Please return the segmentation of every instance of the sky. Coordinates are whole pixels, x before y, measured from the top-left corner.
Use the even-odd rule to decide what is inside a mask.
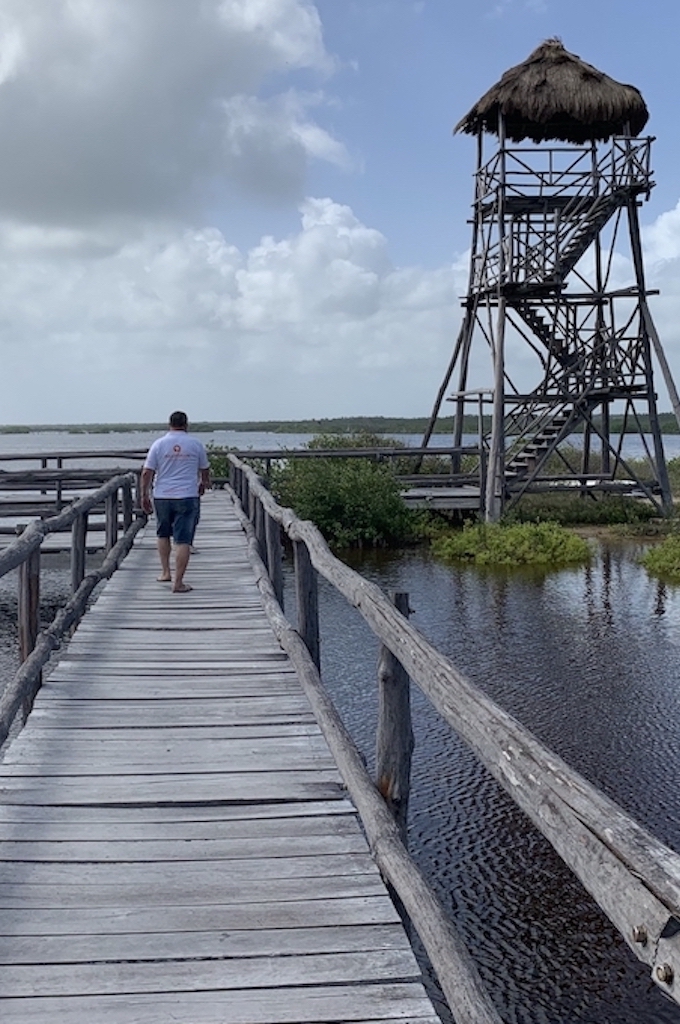
[[[649,286],[662,290],[652,308],[674,377],[680,382],[680,148],[677,53],[680,5],[674,0],[392,0],[0,0],[0,358],[3,374],[0,424],[157,422],[179,407],[197,422],[364,415],[428,415],[451,354],[466,285],[475,140],[451,132],[457,121],[500,75],[551,36],[613,77],[638,86],[649,106],[656,188],[640,212]],[[660,385],[660,406],[670,408]]]

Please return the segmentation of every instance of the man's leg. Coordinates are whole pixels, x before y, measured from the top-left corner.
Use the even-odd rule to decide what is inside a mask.
[[[170,558],[171,546],[172,516],[171,503],[166,499],[154,499],[154,508],[157,524],[157,545],[161,566],[161,573],[157,580],[163,582],[171,582]]]
[[[175,570],[173,592],[189,592],[192,588],[184,582],[184,575],[189,561],[199,502],[198,497],[177,499],[174,506],[176,514],[173,524],[173,534],[175,550]]]
[[[186,592],[191,590],[192,588],[183,582],[184,575],[190,558],[190,544],[181,543],[175,545],[175,575],[173,587],[173,592]]]
[[[157,545],[161,566],[161,573],[157,580],[163,582],[171,582],[171,577],[170,562],[171,542],[169,537],[157,537]]]

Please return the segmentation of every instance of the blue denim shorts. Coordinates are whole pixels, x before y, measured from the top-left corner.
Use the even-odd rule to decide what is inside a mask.
[[[177,545],[190,545],[193,540],[199,516],[200,500],[197,496],[187,498],[154,498],[154,506],[157,522],[156,534],[160,538],[172,538]]]

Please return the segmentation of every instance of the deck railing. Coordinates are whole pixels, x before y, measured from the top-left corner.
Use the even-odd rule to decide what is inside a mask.
[[[674,1002],[680,1002],[680,858],[474,686],[401,615],[380,590],[333,556],[316,526],[277,504],[252,469],[231,454],[231,479],[251,541],[251,558],[258,573],[258,583],[276,634],[295,664],[362,821],[378,865],[395,890],[422,941],[456,1020],[479,1023],[499,1022],[463,944],[405,850],[398,822],[394,821],[320,681],[317,573],[324,577],[360,613],[383,646],[387,648],[438,711],[542,833],[600,906],[638,959],[650,967],[653,980]],[[381,731],[402,737],[386,762],[377,766],[380,792],[405,794],[411,724],[402,722],[396,731],[391,720],[408,714],[408,701],[385,693],[381,699]],[[297,630],[282,613],[281,528],[293,545],[298,613]]]
[[[22,709],[25,720],[42,680],[42,670],[53,652],[85,613],[88,601],[95,587],[114,573],[131,548],[136,534],[146,521],[146,515],[135,515],[133,493],[137,478],[135,473],[117,475],[91,493],[74,502],[57,515],[34,521],[24,528],[18,527],[19,537],[0,552],[0,578],[15,568],[19,568],[18,612],[21,667],[0,695],[0,745],[7,737],[17,713]],[[41,546],[48,535],[65,531],[71,529],[71,598],[43,632],[39,632]],[[104,559],[100,567],[86,574],[86,541],[89,514],[95,509],[104,511],[105,519]],[[118,538],[120,524],[125,532]]]

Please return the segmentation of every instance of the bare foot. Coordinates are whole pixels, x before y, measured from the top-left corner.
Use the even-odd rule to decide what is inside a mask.
[[[171,576],[169,575],[160,575],[157,579],[158,582],[171,582]]]
[[[194,589],[190,585],[183,583],[178,586],[173,587],[173,593],[184,593],[192,591]]]

